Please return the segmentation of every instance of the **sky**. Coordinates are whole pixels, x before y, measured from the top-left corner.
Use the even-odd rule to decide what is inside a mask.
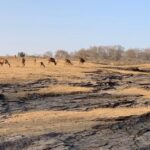
[[[29,54],[41,54],[46,51],[50,51],[54,52],[58,49],[63,49],[68,51],[72,51],[77,50],[81,48],[86,48],[91,46],[108,45],[121,45],[127,48],[143,48],[150,47],[150,0],[0,0],[0,55],[13,54],[17,54],[18,51],[23,51]]]

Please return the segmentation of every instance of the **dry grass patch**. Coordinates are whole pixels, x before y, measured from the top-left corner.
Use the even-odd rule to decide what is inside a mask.
[[[121,89],[117,91],[115,91],[115,93],[123,95],[143,95],[143,97],[148,98],[150,98],[150,91],[149,90],[145,90],[141,88],[131,87],[132,88]]]
[[[38,89],[40,90],[34,91],[35,90],[31,91],[33,90],[29,91],[20,91],[16,93],[9,93],[7,94],[6,92],[5,96],[10,100],[8,101],[16,101],[18,97],[19,98],[22,98],[27,96],[27,94],[35,94],[33,93],[42,94],[68,94],[83,93],[92,92],[93,88],[83,87],[77,86],[61,85],[51,85],[51,86],[43,88]]]
[[[48,76],[52,76],[50,77],[55,78],[58,80],[63,80],[61,81],[68,80],[78,80],[80,83],[80,81],[85,79],[86,76],[84,72],[89,71],[93,71],[98,67],[100,67],[100,65],[91,63],[86,63],[82,65],[77,62],[78,61],[73,61],[73,65],[68,65],[63,62],[65,61],[58,61],[58,63],[56,66],[53,64],[48,64],[48,61],[45,59],[37,59],[37,63],[35,64],[32,59],[27,59],[25,68],[21,66],[21,60],[13,59],[9,61],[12,65],[12,67],[8,68],[7,66],[1,67],[0,65],[0,73],[1,71],[0,78],[0,82],[3,83],[18,83],[23,82],[34,81],[42,78],[42,79],[47,77]],[[46,68],[44,68],[40,67],[40,62],[43,61],[46,66]]]
[[[149,74],[147,73],[141,72],[143,73],[136,71],[130,71],[126,70],[114,69],[113,68],[111,69],[105,68],[103,69],[111,72],[116,72],[124,74]],[[124,69],[123,66],[122,69]]]
[[[43,134],[49,132],[54,132],[73,133],[89,129],[91,128],[99,123],[100,122],[95,120],[102,118],[108,119],[106,118],[115,118],[120,116],[124,116],[139,115],[149,112],[150,112],[150,108],[146,107],[148,108],[115,108],[117,109],[111,108],[97,109],[90,111],[85,112],[69,111],[43,111],[31,112],[13,115],[9,118],[7,119],[1,119],[0,128],[0,135],[6,136],[17,135],[36,135]]]
[[[54,86],[45,87],[47,88],[42,88],[37,92],[40,93],[53,93],[57,94],[62,93],[71,93],[82,92],[80,93],[85,92],[91,92],[92,90],[92,88],[89,88],[77,86],[62,85],[52,85]]]
[[[64,81],[64,80],[68,81],[72,80],[80,82],[81,81],[85,81],[85,79],[87,79],[85,72],[91,72],[101,68],[104,70],[106,70],[112,72],[117,72],[131,74],[129,73],[138,74],[141,72],[129,71],[122,70],[103,68],[107,65],[104,65],[94,63],[86,62],[86,63],[82,65],[77,61],[73,61],[73,65],[69,65],[65,64],[65,62],[61,60],[59,60],[57,65],[55,66],[54,64],[50,63],[49,65],[47,59],[38,58],[36,64],[34,62],[34,58],[26,58],[26,67],[22,67],[20,58],[14,59],[16,58],[8,58],[8,59],[10,62],[12,67],[9,68],[8,66],[0,67],[0,73],[1,71],[0,78],[0,82],[3,83],[17,83],[30,81],[34,81],[43,78],[41,79],[48,77],[46,76],[51,76],[59,81]],[[42,68],[40,65],[41,60],[46,66],[46,68]],[[147,67],[146,68],[150,66],[150,64],[144,64],[139,66],[143,67]],[[106,66],[109,67],[114,67],[114,65],[108,65]],[[134,65],[129,65],[132,66],[136,66]]]
[[[123,66],[117,65],[119,66],[113,65],[109,65],[105,68],[104,66],[104,70],[110,71],[113,72],[117,72],[125,74],[145,74],[145,75],[149,74],[149,73],[137,71],[128,70],[124,70],[124,69],[132,67],[137,67],[141,69],[149,69],[150,68],[150,64],[141,64],[137,65],[121,65]],[[121,69],[117,69],[117,67],[120,68],[122,68],[122,71]],[[108,67],[110,68],[107,68]],[[116,68],[113,68],[114,67]]]

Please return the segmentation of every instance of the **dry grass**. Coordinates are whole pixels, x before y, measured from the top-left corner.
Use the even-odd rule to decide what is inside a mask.
[[[135,65],[120,65],[122,66],[118,65],[114,66],[116,65],[108,65],[106,66],[111,68],[103,68],[108,71],[117,72],[125,74],[148,74],[150,73],[146,73],[142,72],[142,73],[137,71],[123,70],[124,69],[132,67],[137,67],[141,69],[150,69],[150,64],[143,64],[137,65],[133,64]],[[117,69],[117,67],[120,68],[122,68],[122,71],[121,69]],[[114,68],[112,67],[116,67],[116,69]]]
[[[16,101],[16,98],[22,98],[27,96],[27,94],[31,94],[35,93],[42,94],[67,94],[82,93],[92,92],[93,88],[83,87],[76,86],[62,85],[55,85],[51,86],[43,88],[37,89],[37,91],[19,91],[16,93],[5,93],[5,95],[9,100],[10,101]]]
[[[66,93],[71,93],[82,92],[80,93],[85,92],[91,92],[92,90],[92,88],[82,87],[76,86],[62,85],[53,85],[55,86],[50,86],[46,88],[42,88],[37,92],[40,93],[53,93],[57,94],[61,93],[59,94],[63,93],[61,94]]]
[[[3,67],[0,66],[0,73],[1,71],[0,78],[0,82],[3,83],[15,83],[26,82],[34,80],[42,79],[47,77],[50,76],[57,79],[59,81],[70,81],[74,80],[75,82],[79,82],[87,80],[86,75],[85,77],[85,72],[91,72],[101,68],[104,70],[110,71],[113,72],[117,72],[131,74],[129,73],[138,74],[141,72],[127,71],[123,70],[111,69],[103,68],[106,66],[101,64],[89,63],[89,62],[82,65],[77,62],[78,61],[73,61],[73,66],[65,64],[64,61],[58,61],[58,65],[54,66],[53,64],[48,64],[48,61],[45,59],[40,59],[42,58],[37,59],[36,65],[33,58],[27,58],[26,65],[26,66],[24,69],[21,65],[21,59],[19,58],[10,58],[8,59],[10,62],[12,67],[10,69],[7,65]],[[42,68],[40,65],[40,62],[43,61],[46,66],[46,68]],[[142,65],[139,66],[147,68],[150,66],[150,64],[146,64]],[[111,65],[107,65],[107,67],[111,67]]]
[[[86,112],[68,111],[46,111],[30,112],[21,114],[13,115],[9,118],[4,120],[1,119],[0,128],[0,135],[6,136],[15,135],[35,135],[42,134],[48,132],[55,132],[72,133],[81,131],[89,129],[96,125],[98,123],[97,119],[103,118],[107,119],[108,118],[115,118],[119,116],[123,116],[140,115],[145,113],[150,112],[150,108],[118,108],[114,109],[109,108],[103,109],[97,109],[90,111]]]
[[[113,69],[104,69],[108,71],[116,72],[124,74],[142,74],[140,72],[130,71],[125,70]]]
[[[112,118],[120,116],[140,115],[145,113],[150,112],[150,108],[127,108],[105,109],[98,109],[86,112],[68,111],[45,111],[31,112],[20,114],[13,115],[7,119],[1,119],[0,126],[0,135],[6,136],[23,134],[26,135],[35,135],[43,133],[51,132],[52,131],[57,132],[61,132],[70,133],[77,132],[89,129],[96,125],[99,122],[95,119],[104,118]],[[103,65],[90,63],[86,63],[80,66],[78,62],[73,62],[74,66],[66,65],[63,61],[59,61],[57,67],[52,64],[47,65],[47,60],[43,59],[38,59],[36,65],[33,59],[27,59],[27,64],[25,68],[21,68],[21,60],[12,58],[9,60],[12,65],[11,69],[6,66],[0,68],[0,83],[20,83],[32,81],[35,81],[39,79],[43,79],[49,77],[55,78],[59,81],[64,81],[80,82],[84,81],[89,80],[84,72],[91,72],[97,69],[101,69],[112,72],[126,73],[128,74],[132,73],[136,74],[140,74],[140,72],[128,71],[113,69],[102,68],[105,66]],[[83,92],[91,92],[92,88],[76,87],[65,85],[56,85],[54,86],[50,86],[46,88],[41,88],[36,92],[43,93],[62,93]],[[118,90],[117,93],[120,94],[141,94],[145,97],[150,98],[150,92],[145,90],[136,88],[129,88],[131,89]],[[17,94],[21,97],[25,96],[26,93],[22,92],[8,95],[11,99],[15,98]],[[47,68],[40,67],[40,61],[43,61]],[[149,68],[150,64],[141,65],[141,67]]]
[[[65,64],[64,61],[60,61],[59,60],[58,65],[54,66],[53,64],[48,64],[48,61],[45,59],[38,59],[36,65],[34,62],[30,57],[30,59],[28,58],[26,63],[26,67],[23,68],[21,65],[21,60],[19,59],[11,59],[9,60],[12,66],[10,69],[8,66],[1,67],[0,65],[0,73],[1,71],[0,78],[0,82],[3,83],[17,83],[24,82],[41,79],[45,78],[48,76],[50,76],[57,79],[58,80],[64,81],[67,80],[74,80],[79,82],[81,81],[85,81],[85,74],[84,72],[88,71],[92,71],[96,68],[100,66],[99,65],[91,63],[87,63],[83,65],[80,65],[79,62],[73,62],[74,65],[73,66]],[[40,62],[43,61],[46,66],[46,68],[43,68],[40,66]]]
[[[132,87],[130,88],[122,89],[114,92],[117,94],[126,95],[143,95],[143,97],[148,98],[150,98],[150,91],[148,90],[141,89],[141,88]]]

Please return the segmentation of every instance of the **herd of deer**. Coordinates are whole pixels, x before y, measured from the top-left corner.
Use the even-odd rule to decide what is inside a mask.
[[[57,65],[57,63],[55,59],[56,58],[52,58],[52,57],[48,59],[48,63],[54,63],[54,65]],[[70,59],[65,59],[65,63],[70,65],[74,65],[73,64]],[[81,58],[79,58],[79,62],[82,64],[85,63],[85,59]],[[45,68],[45,64],[42,62],[40,62],[40,65]]]
[[[8,60],[9,59],[0,59],[0,65],[3,66],[5,64],[9,66],[10,68],[11,66],[11,65]],[[54,63],[54,65],[57,65],[57,62],[55,58],[50,57],[48,60],[48,63]],[[21,61],[23,68],[26,64],[26,59],[23,57],[21,60]],[[70,59],[65,59],[65,63],[70,65],[74,65],[73,64]],[[81,64],[85,63],[85,59],[84,59],[80,57],[79,60],[80,64]],[[41,61],[40,64],[40,66],[45,68],[46,67],[43,61]],[[35,64],[36,62],[36,57],[34,60]]]

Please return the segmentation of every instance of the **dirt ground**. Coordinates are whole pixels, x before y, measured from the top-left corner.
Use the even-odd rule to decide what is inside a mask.
[[[8,59],[12,67],[5,65],[0,67],[0,150],[76,150],[150,150],[150,64],[132,65],[124,65],[120,66],[99,64],[87,62],[85,64],[81,64],[77,61],[73,61],[73,65],[69,65],[60,59],[56,66],[52,63],[48,64],[48,60],[40,58],[35,62],[33,58],[27,58],[25,67],[22,67],[20,58],[8,58]],[[41,61],[45,64],[46,69],[39,65]]]

